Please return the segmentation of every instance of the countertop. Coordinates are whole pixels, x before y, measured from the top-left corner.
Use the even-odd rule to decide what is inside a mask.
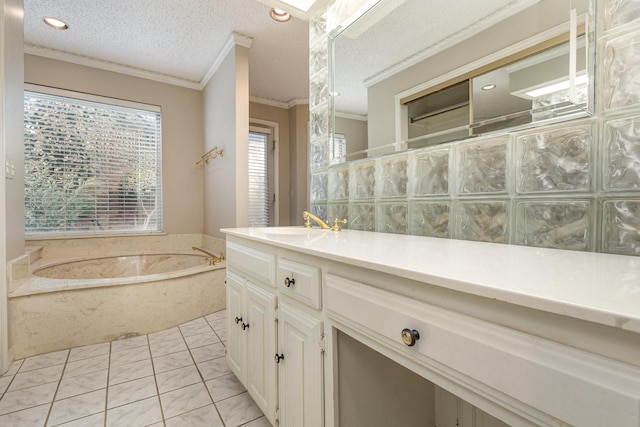
[[[299,252],[427,283],[441,287],[614,327],[640,334],[640,257],[582,252],[402,235],[345,230],[338,232],[297,227],[221,229],[225,234],[244,238]]]

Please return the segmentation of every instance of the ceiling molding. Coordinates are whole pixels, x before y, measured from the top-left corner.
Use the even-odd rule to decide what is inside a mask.
[[[487,29],[499,22],[539,2],[541,0],[530,0],[526,1],[514,1],[505,7],[488,16],[474,24],[442,40],[411,56],[364,80],[364,85],[368,88],[418,63],[443,51],[461,42],[466,39]]]
[[[296,98],[291,100],[287,102],[271,99],[253,96],[250,96],[249,99],[250,102],[261,104],[284,109],[289,109],[297,105],[305,105],[309,103],[308,98]]]
[[[364,121],[366,122],[368,120],[368,116],[366,115],[362,115],[344,112],[340,112],[336,111],[335,113],[335,117],[336,117],[353,120]]]
[[[132,76],[187,88],[201,90],[200,83],[195,81],[180,78],[120,64],[81,55],[74,54],[67,52],[30,44],[24,44],[24,53],[56,60],[73,63],[79,65]]]
[[[239,46],[247,48],[251,47],[253,40],[253,38],[233,31],[222,50],[218,55],[207,72],[199,83],[199,89],[202,90],[217,71],[224,60],[229,53],[235,46]]]

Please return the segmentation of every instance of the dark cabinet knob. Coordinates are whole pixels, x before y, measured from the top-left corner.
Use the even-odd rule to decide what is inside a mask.
[[[290,287],[295,284],[295,278],[292,278],[286,277],[284,281],[285,286],[289,288]]]
[[[238,324],[242,321],[242,317],[235,317],[235,323]]]
[[[249,324],[248,323],[244,324],[246,323],[242,323],[241,327],[244,331],[245,330],[249,328]]]
[[[279,364],[281,360],[285,359],[283,354],[275,354],[274,358],[275,362]]]
[[[405,328],[404,330],[403,328],[401,335],[403,343],[408,346],[414,346],[416,342],[420,337],[418,330]]]

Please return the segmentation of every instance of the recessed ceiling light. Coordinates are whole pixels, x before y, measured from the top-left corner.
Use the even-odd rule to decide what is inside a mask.
[[[270,16],[276,21],[281,22],[285,22],[289,20],[290,20],[291,16],[290,14],[283,10],[275,8],[270,9]]]
[[[481,89],[486,91],[491,90],[496,88],[496,84],[488,84],[483,86],[482,85]]]
[[[61,30],[65,30],[69,29],[69,28],[68,24],[61,20],[56,18],[50,17],[46,17],[44,18],[43,19],[44,23],[51,27],[55,29]]]

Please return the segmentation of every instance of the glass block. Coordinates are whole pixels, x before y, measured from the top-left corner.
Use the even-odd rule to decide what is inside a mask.
[[[498,243],[508,243],[509,202],[504,200],[475,200],[471,201],[457,202],[455,208],[455,228],[454,233],[455,237],[459,239]]]
[[[311,137],[316,138],[322,137],[328,135],[328,109],[324,108],[316,111],[312,111],[310,115]]]
[[[325,168],[329,165],[328,150],[328,141],[321,141],[315,142],[310,143],[310,167],[311,171]]]
[[[375,205],[372,203],[349,203],[349,213],[348,217],[349,225],[349,229],[353,230],[370,231],[375,231]]]
[[[517,178],[517,192],[522,193],[528,193],[562,191],[589,191],[591,182],[590,178],[592,134],[590,123],[577,126],[569,126],[518,136],[516,140],[518,169]]]
[[[407,182],[407,154],[397,156],[391,156],[378,159],[376,166],[375,190],[377,198],[397,198],[406,196]]]
[[[407,234],[407,221],[408,203],[380,203],[376,203],[376,231],[381,232],[399,234]]]
[[[350,163],[349,178],[349,192],[350,200],[364,200],[373,199],[374,195],[375,181],[375,161],[363,161],[361,162],[354,162]]]
[[[472,143],[457,144],[456,148],[457,170],[457,193],[461,195],[487,193],[505,193],[507,189],[507,151],[508,137],[486,139]]]
[[[611,29],[623,25],[636,19],[640,18],[640,0],[604,0],[604,15],[605,29]]]
[[[409,153],[409,177],[408,182],[409,190],[409,194],[414,197],[419,197],[437,195],[445,195],[449,193],[449,159],[450,147],[442,148],[414,151]]]
[[[328,174],[325,172],[320,172],[311,174],[310,189],[310,200],[312,203],[322,201],[327,201]]]
[[[604,54],[603,83],[602,86],[604,110],[610,110],[628,107],[640,104],[640,81],[637,77],[640,73],[640,31],[636,32],[612,39],[606,43]]]
[[[450,238],[449,224],[450,220],[451,202],[447,201],[419,202],[415,201],[410,203],[410,225],[409,230],[410,234],[415,235],[445,238]]]
[[[637,116],[617,119],[605,122],[602,140],[603,146],[602,150],[603,156],[603,189],[608,190],[627,190],[640,188],[640,115]]]
[[[329,168],[328,189],[329,187],[329,200],[348,200],[349,195],[348,188],[349,183],[348,180],[348,166],[343,166]]]
[[[591,249],[591,243],[592,203],[588,200],[567,201],[563,200],[550,200],[529,200],[516,202],[516,236],[515,243],[530,246],[585,251]]]
[[[309,32],[310,40],[310,45],[313,45],[319,39],[325,37],[326,33],[326,14],[322,14],[313,19],[310,23],[310,34]]]
[[[332,203],[328,205],[327,222],[329,225],[333,225],[335,218],[342,219],[347,219],[347,224],[340,224],[340,227],[344,229],[350,228],[349,225],[349,206],[347,203],[335,204]]]
[[[327,75],[323,73],[318,78],[310,82],[310,108],[315,107],[328,100],[328,84]]]
[[[310,212],[318,217],[324,221],[327,217],[327,205],[325,204],[313,204],[312,203]]]
[[[309,69],[310,76],[313,76],[328,68],[328,48],[327,43],[319,43],[315,48],[310,51],[310,71]]]
[[[632,200],[607,200],[603,202],[603,221],[602,252],[629,255],[640,255],[640,199],[634,199]]]

